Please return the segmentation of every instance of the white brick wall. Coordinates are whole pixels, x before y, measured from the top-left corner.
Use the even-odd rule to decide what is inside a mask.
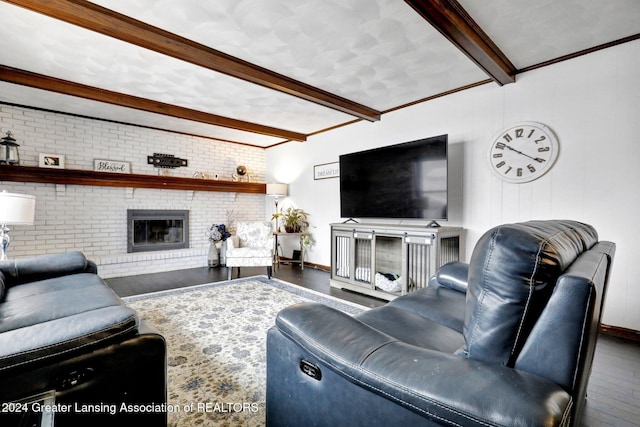
[[[98,263],[100,275],[104,278],[205,266],[208,243],[205,233],[211,224],[242,220],[264,219],[265,196],[253,194],[122,188],[7,182],[0,177],[0,190],[36,195],[36,222],[34,226],[12,226],[9,256],[14,258],[73,250],[79,250]],[[264,182],[266,174],[265,151],[260,148],[120,124],[0,104],[0,131],[3,135],[9,129],[20,146],[21,166],[38,166],[39,153],[65,155],[66,168],[92,170],[94,159],[106,159],[131,162],[132,173],[158,175],[158,170],[147,164],[147,156],[156,153],[172,154],[189,160],[189,167],[168,170],[172,176],[192,177],[196,171],[203,172],[209,177],[219,175],[220,179],[229,180],[237,165],[246,165],[253,181]],[[126,209],[190,209],[190,249],[139,254],[126,254]]]

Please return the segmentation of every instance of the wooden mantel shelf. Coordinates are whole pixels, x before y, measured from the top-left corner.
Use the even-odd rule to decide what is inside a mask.
[[[248,182],[222,181],[217,180],[138,174],[132,174],[114,173],[72,169],[54,169],[35,167],[0,165],[0,181],[27,182],[95,186],[165,189],[178,190],[204,191],[266,194],[266,183]]]

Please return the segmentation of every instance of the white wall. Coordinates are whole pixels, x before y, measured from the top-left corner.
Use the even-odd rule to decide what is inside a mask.
[[[229,223],[231,211],[234,220],[263,219],[265,204],[264,195],[192,191],[119,188],[87,186],[5,182],[0,175],[0,190],[36,195],[36,217],[34,226],[12,226],[12,241],[9,251],[10,257],[16,258],[39,254],[78,250],[98,263],[101,276],[109,277],[183,269],[206,265],[208,243],[206,231],[212,223]],[[264,182],[266,161],[264,149],[126,125],[0,104],[0,129],[3,133],[10,129],[20,146],[21,166],[38,166],[39,153],[66,155],[67,169],[93,170],[94,159],[105,159],[131,162],[132,173],[158,175],[158,170],[147,163],[147,156],[156,153],[170,154],[189,160],[189,166],[168,170],[172,176],[192,177],[196,171],[204,172],[210,177],[217,173],[223,179],[229,180],[237,165],[245,165],[255,181]],[[126,209],[190,209],[190,249],[134,254],[127,254],[126,229]]]
[[[467,231],[467,260],[476,241],[483,232],[496,224],[533,219],[568,218],[590,223],[596,227],[601,239],[617,242],[617,250],[604,315],[605,324],[640,330],[640,287],[634,283],[640,279],[640,252],[637,241],[640,231],[640,165],[640,41],[636,41],[519,75],[516,83],[500,87],[492,83],[387,114],[377,123],[362,122],[311,137],[307,143],[290,143],[267,150],[268,180],[290,183],[289,196],[281,205],[293,204],[310,212],[316,243],[308,254],[308,261],[323,265],[330,265],[329,223],[339,221],[339,179],[313,180],[313,165],[337,161],[340,154],[447,133],[453,157],[449,172],[462,183],[462,206],[450,213],[449,225],[462,225]],[[539,121],[552,128],[560,141],[560,154],[553,169],[539,180],[525,184],[508,184],[494,176],[488,166],[487,153],[491,138],[504,127],[519,121]]]

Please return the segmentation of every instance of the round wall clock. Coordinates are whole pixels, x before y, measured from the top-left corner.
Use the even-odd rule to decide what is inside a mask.
[[[550,128],[541,123],[533,122],[519,122],[502,130],[492,141],[489,152],[489,160],[492,170],[502,179],[508,182],[519,183],[528,182],[536,179],[545,174],[553,165],[557,157],[559,148],[557,139]]]

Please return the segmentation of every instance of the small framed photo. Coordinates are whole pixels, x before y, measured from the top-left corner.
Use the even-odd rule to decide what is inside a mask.
[[[65,156],[63,155],[51,154],[47,154],[39,153],[39,166],[45,168],[53,168],[64,169],[65,165]]]
[[[334,162],[332,163],[322,164],[314,166],[314,180],[326,179],[331,178],[335,178],[340,176],[340,167],[339,162]]]

